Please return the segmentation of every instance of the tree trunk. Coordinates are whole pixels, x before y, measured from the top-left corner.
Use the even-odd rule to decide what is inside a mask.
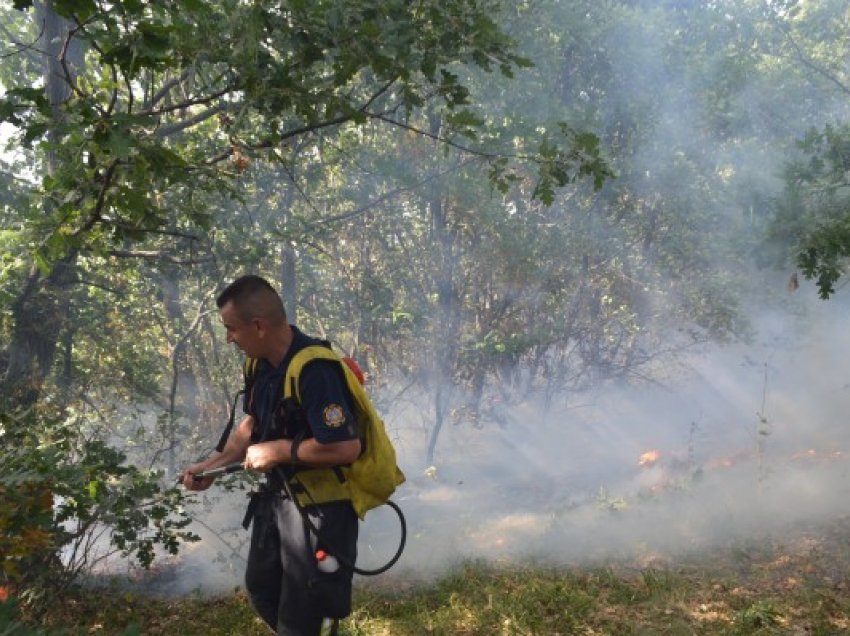
[[[292,243],[288,240],[284,242],[281,255],[280,278],[281,294],[288,319],[290,323],[297,324],[297,279],[296,256],[295,249]]]
[[[4,375],[0,379],[0,389],[13,406],[25,408],[35,403],[41,394],[45,379],[53,365],[58,342],[65,326],[69,310],[68,288],[75,280],[74,267],[77,254],[71,253],[57,260],[46,275],[33,265],[21,292],[12,307],[13,329],[5,354],[7,365]],[[47,0],[43,3],[36,3],[36,17],[42,34],[36,49],[44,52],[44,76],[45,92],[57,124],[61,121],[61,105],[70,95],[69,74],[72,82],[74,71],[82,66],[83,50],[74,38],[65,46],[73,25],[55,13],[52,0]],[[55,156],[47,156],[47,173],[52,175],[57,168]],[[48,131],[51,142],[58,140],[58,126]],[[65,67],[59,58],[65,52]],[[45,201],[45,213],[49,212],[49,203]]]
[[[65,263],[56,263],[48,276],[44,277],[36,270],[31,273],[24,290],[12,306],[13,329],[6,353],[8,364],[0,385],[0,389],[15,408],[27,408],[36,402],[41,394],[44,382],[53,364],[59,339],[66,322],[68,307],[67,289],[73,278],[72,267]]]
[[[456,255],[455,238],[447,222],[447,215],[443,199],[443,193],[438,189],[433,192],[427,204],[432,226],[433,242],[438,248],[438,269],[436,277],[437,307],[434,318],[432,334],[435,357],[434,365],[437,388],[435,395],[435,425],[432,430],[429,442],[426,460],[428,465],[433,464],[439,435],[452,403],[455,384],[453,380],[460,318],[459,302],[454,279]],[[435,137],[439,135],[442,122],[438,116],[432,115],[429,117],[430,127],[430,134]]]
[[[298,284],[297,271],[297,257],[294,243],[288,239],[284,239],[282,243],[279,275],[280,293],[289,322],[297,325],[297,288]],[[285,188],[278,205],[278,214],[283,220],[283,226],[286,227],[291,218],[291,211],[296,190],[294,174],[291,174],[289,186]],[[297,165],[297,157],[301,147],[297,145],[292,149],[291,158],[291,166]]]

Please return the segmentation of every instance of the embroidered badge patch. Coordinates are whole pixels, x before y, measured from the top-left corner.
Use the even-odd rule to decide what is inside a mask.
[[[331,404],[324,409],[323,414],[324,423],[331,428],[337,428],[341,426],[345,423],[345,413],[342,407],[337,404]]]

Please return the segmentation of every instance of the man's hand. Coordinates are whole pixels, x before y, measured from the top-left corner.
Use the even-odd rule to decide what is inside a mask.
[[[204,463],[197,463],[191,465],[184,470],[180,477],[180,481],[186,490],[201,491],[208,489],[214,481],[215,477],[209,477],[201,479],[195,479],[195,474],[202,472],[205,468]]]
[[[254,444],[248,447],[246,452],[244,464],[246,469],[252,470],[264,473],[269,471],[275,466],[281,463],[284,451],[283,445],[287,443],[283,440],[274,440],[276,441],[265,442]]]

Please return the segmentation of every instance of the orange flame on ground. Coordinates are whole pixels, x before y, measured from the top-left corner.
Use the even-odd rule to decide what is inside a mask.
[[[638,465],[646,467],[651,466],[659,460],[661,456],[660,452],[657,450],[650,450],[640,455],[638,461]]]
[[[808,460],[814,460],[827,461],[841,459],[843,458],[843,451],[834,449],[821,451],[814,449],[807,449],[793,453],[790,457],[791,461]]]

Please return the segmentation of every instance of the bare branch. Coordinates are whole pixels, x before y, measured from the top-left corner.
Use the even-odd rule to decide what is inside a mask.
[[[369,117],[375,116],[368,112],[368,108],[395,83],[395,78],[387,82],[366,101],[361,107],[349,114],[343,115],[324,122],[293,129],[282,135],[281,140],[285,140],[294,137],[344,123],[353,119],[359,114],[363,114]],[[271,143],[267,142],[256,147],[260,148],[265,147],[270,147]]]
[[[203,97],[198,97],[193,99],[189,99],[175,104],[168,105],[158,109],[151,108],[139,111],[138,114],[144,116],[153,116],[162,115],[179,110],[183,110],[192,106],[208,104],[225,95],[232,91],[232,87],[229,86]]]
[[[185,350],[188,339],[197,329],[201,324],[203,318],[215,310],[205,308],[208,303],[217,292],[215,286],[206,293],[197,307],[196,316],[184,333],[179,336],[171,351],[171,356],[172,378],[169,396],[169,419],[173,423],[175,419],[179,376],[179,365],[181,352]]]
[[[203,111],[194,116],[187,119],[160,127],[156,131],[156,135],[160,137],[165,137],[176,133],[198,124],[221,112],[237,108],[238,104],[222,102]]]
[[[101,220],[103,208],[105,202],[106,194],[111,184],[114,173],[120,160],[114,159],[109,165],[102,179],[102,185],[97,197],[94,209],[82,226],[73,233],[75,237],[81,236],[90,230]]]
[[[76,35],[78,31],[84,31],[83,25],[79,24],[75,28],[69,29],[63,42],[59,57],[59,61],[62,69],[65,81],[72,91],[81,98],[85,99],[89,96],[81,91],[68,66],[67,55],[69,46]],[[102,116],[108,114],[96,102],[94,106]],[[113,100],[117,99],[117,95],[113,93]]]
[[[81,286],[94,288],[121,297],[126,296],[126,293],[120,289],[108,286],[102,283],[96,282],[83,277],[78,277],[76,283]],[[81,398],[88,402],[88,399],[85,392],[80,393]],[[89,402],[90,405],[97,410],[93,402]]]
[[[171,229],[154,229],[145,228],[115,220],[107,217],[100,219],[105,224],[123,230],[135,232],[143,232],[149,234],[154,234],[187,239],[193,241],[197,241],[201,240],[199,236],[192,234]]]
[[[461,168],[467,164],[482,159],[479,157],[471,157],[459,163],[439,172],[435,173],[412,185],[407,187],[398,188],[387,192],[366,204],[352,211],[336,215],[318,219],[307,224],[309,227],[341,221],[347,220],[365,213],[389,199],[404,193],[414,191],[432,181]]]
[[[0,59],[4,59],[22,53],[33,63],[41,63],[41,57],[47,53],[37,48],[35,43],[42,39],[44,28],[44,24],[41,25],[41,28],[33,43],[29,44],[20,41],[12,32],[8,30],[4,24],[0,23],[0,31],[13,46],[17,47],[17,50],[6,53],[0,54]]]
[[[167,80],[159,90],[151,96],[151,98],[145,103],[144,108],[149,109],[153,108],[160,100],[164,99],[167,94],[174,88],[182,84],[195,70],[194,65],[190,65],[177,77]]]
[[[211,262],[213,258],[212,256],[200,258],[181,259],[172,255],[162,251],[146,250],[109,250],[105,254],[119,258],[138,258],[148,260],[153,260],[165,262],[178,265],[191,265]]]
[[[521,158],[514,154],[507,154],[484,151],[460,144],[444,137],[391,118],[382,113],[368,114],[373,119],[381,121],[419,135],[447,145],[466,153],[489,159],[493,159],[505,157],[512,158]]]
[[[798,60],[805,66],[834,84],[845,94],[850,94],[850,86],[845,84],[836,76],[824,68],[815,63],[805,55],[802,49],[792,34],[788,25],[780,21],[779,26],[784,32],[787,38],[796,52]]]
[[[246,144],[245,147],[254,150],[266,149],[271,148],[289,139],[345,123],[354,119],[360,114],[371,117],[375,116],[368,112],[368,108],[395,83],[395,78],[387,82],[381,87],[362,105],[356,110],[346,114],[321,122],[291,129],[273,141],[269,140],[254,144]],[[203,165],[213,165],[229,158],[233,152],[233,148],[231,147],[206,161]]]

